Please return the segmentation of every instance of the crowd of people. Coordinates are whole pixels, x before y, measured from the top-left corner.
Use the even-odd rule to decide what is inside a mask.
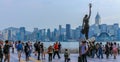
[[[87,62],[87,57],[93,58],[97,57],[97,58],[101,59],[105,58],[104,55],[105,54],[107,60],[108,58],[109,60],[110,55],[111,57],[112,55],[115,60],[118,54],[120,49],[118,48],[120,48],[119,44],[118,44],[115,42],[107,42],[104,46],[101,42],[99,43],[94,42],[96,41],[90,42],[83,41],[82,40],[81,45],[79,48],[80,57],[79,57],[81,62]]]
[[[4,42],[0,42],[0,62],[4,61],[4,62],[8,61],[6,62],[10,62],[10,54],[11,56],[13,52],[14,55],[16,49],[18,56],[19,61],[18,59],[19,62],[21,61],[21,57],[22,53],[24,53],[26,58],[26,62],[27,62],[31,59],[29,59],[31,56],[31,54],[36,54],[34,55],[38,57],[35,59],[40,60],[44,60],[47,58],[45,57],[47,53],[48,55],[48,62],[52,62],[53,58],[54,60],[56,55],[57,55],[59,60],[61,57],[60,55],[61,51],[61,46],[60,42],[55,42],[52,46],[50,43],[50,45],[47,49],[45,46],[42,42],[35,42],[33,45],[31,41],[30,43],[29,41],[24,43],[24,42],[19,41],[15,42],[10,42],[7,40]],[[70,57],[70,54],[68,50],[69,49],[65,49],[64,54],[65,62],[69,62],[70,60],[69,55]]]
[[[35,59],[40,60],[46,60],[46,54],[48,54],[48,61],[51,62],[52,62],[53,58],[54,60],[56,55],[58,56],[58,59],[61,59],[61,54],[60,56],[61,50],[61,44],[60,42],[56,42],[52,45],[51,43],[49,46],[50,47],[45,47],[44,43],[40,42],[35,42],[33,45],[32,42],[23,42],[19,41],[15,42],[10,42],[7,40],[4,42],[0,42],[0,62],[4,61],[4,62],[8,61],[6,62],[10,62],[10,55],[13,55],[10,53],[13,53],[14,54],[16,49],[18,56],[18,60],[19,62],[21,61],[21,57],[22,53],[24,53],[26,62],[30,60],[29,57],[30,59],[32,53],[33,54],[38,58]],[[115,60],[117,56],[120,51],[120,49],[118,48],[120,48],[119,44],[118,44],[115,42],[108,42],[105,44],[99,43],[101,42],[97,43],[95,41],[91,42],[82,41],[79,48],[79,53],[81,60],[79,61],[83,62],[87,62],[87,57],[93,58],[98,57],[96,58],[102,59],[104,58],[109,59],[110,56],[112,56]],[[70,53],[68,49],[65,49],[64,52],[64,59],[65,61],[63,62],[69,62],[70,60]]]

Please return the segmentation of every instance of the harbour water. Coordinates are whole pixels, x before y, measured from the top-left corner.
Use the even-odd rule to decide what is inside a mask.
[[[61,44],[62,49],[63,48],[68,48],[66,49],[72,48],[70,49],[75,49],[79,47],[79,42],[60,42]],[[56,42],[41,42],[46,46],[44,47],[49,47],[49,46],[54,44]]]
[[[60,42],[63,49],[64,48],[71,49],[75,49],[79,48],[79,42]],[[56,42],[41,42],[44,43],[44,46],[47,47],[50,45],[52,45]],[[117,42],[115,43],[120,44],[120,41],[113,41],[111,42]],[[102,42],[103,45],[107,44],[105,43],[107,42]],[[98,43],[100,43],[99,41]],[[97,43],[97,42],[96,41],[96,43]]]

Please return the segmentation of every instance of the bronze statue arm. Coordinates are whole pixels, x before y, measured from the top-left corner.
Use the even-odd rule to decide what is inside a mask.
[[[90,2],[89,7],[89,14],[88,19],[90,19],[91,14],[91,10],[92,4]]]

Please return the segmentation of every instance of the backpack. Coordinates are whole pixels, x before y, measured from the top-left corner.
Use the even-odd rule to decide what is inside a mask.
[[[28,46],[26,46],[26,52],[30,52],[28,51],[30,50]]]
[[[37,46],[37,51],[40,52],[41,46],[39,43]]]
[[[3,52],[6,54],[10,53],[9,52],[9,45],[5,45],[3,49]]]
[[[67,59],[69,55],[66,51],[64,54],[64,57],[67,57]]]
[[[37,44],[36,42],[34,45],[34,46],[36,49],[38,45]]]
[[[17,50],[22,50],[22,44],[18,44],[17,46]]]
[[[53,52],[51,50],[53,49],[50,47],[48,47],[48,51],[46,52],[51,53]]]

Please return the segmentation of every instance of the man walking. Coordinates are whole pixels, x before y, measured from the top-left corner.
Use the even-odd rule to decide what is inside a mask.
[[[22,50],[23,52],[23,44],[22,46],[21,41],[18,41],[17,49],[19,61],[20,61]]]
[[[59,51],[58,42],[56,42],[56,44],[54,46],[54,51],[53,58],[54,60],[56,53],[59,59],[60,59]]]
[[[10,62],[10,46],[8,42],[8,39],[7,41],[6,39],[5,44],[3,48],[3,52],[5,57],[4,62],[6,62],[7,59],[7,62]]]
[[[38,56],[38,60],[40,60],[40,55],[41,45],[39,41],[37,47]]]

